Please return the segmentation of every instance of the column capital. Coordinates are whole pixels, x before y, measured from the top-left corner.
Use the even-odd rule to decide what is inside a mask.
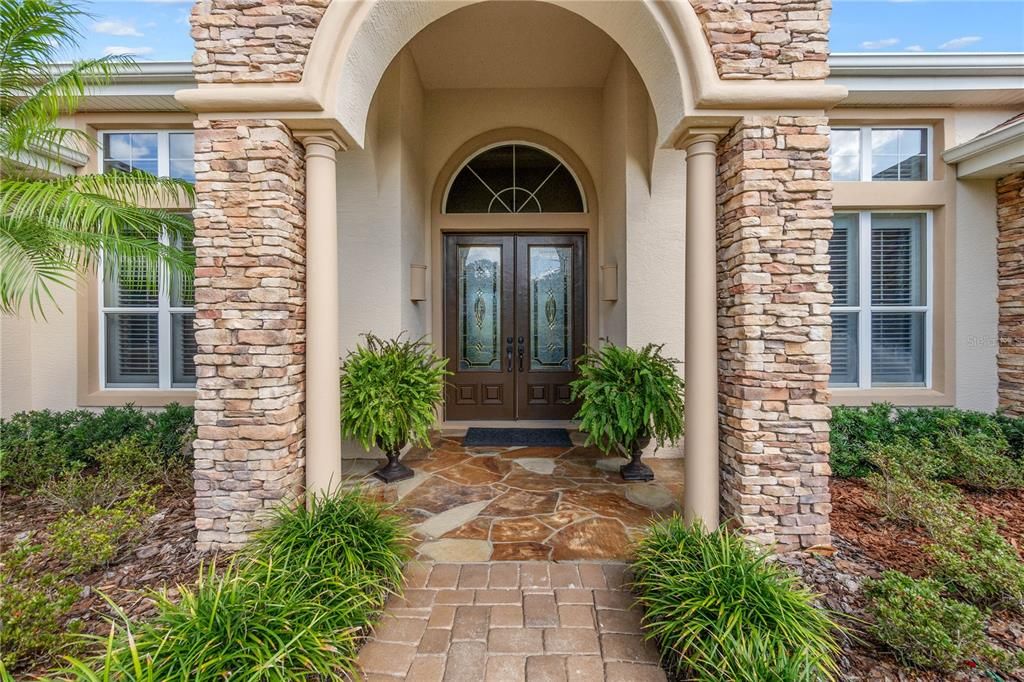
[[[339,151],[345,151],[347,147],[341,138],[334,131],[323,129],[325,130],[296,130],[291,134],[306,148],[306,157],[319,156],[334,158],[334,154]]]
[[[686,133],[677,140],[675,147],[686,151],[689,156],[695,153],[700,153],[695,147],[700,144],[705,143],[710,143],[714,146],[726,134],[729,132],[729,128],[721,127],[695,127],[687,130]]]

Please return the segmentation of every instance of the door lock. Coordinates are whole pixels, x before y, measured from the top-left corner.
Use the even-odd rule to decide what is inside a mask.
[[[509,336],[506,340],[506,345],[507,370],[510,374],[513,370],[513,337]]]
[[[518,362],[519,366],[518,368],[521,374],[524,370],[524,360],[525,348],[524,344],[525,340],[523,336],[518,336]]]

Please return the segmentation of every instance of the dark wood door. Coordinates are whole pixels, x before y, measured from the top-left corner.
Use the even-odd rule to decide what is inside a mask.
[[[444,346],[451,375],[446,396],[446,419],[456,420],[571,419],[577,408],[570,400],[569,382],[575,377],[574,360],[582,353],[585,334],[585,243],[582,235],[506,235],[452,234],[445,236]]]
[[[571,419],[575,414],[577,406],[571,402],[569,384],[575,377],[575,361],[583,352],[585,318],[584,295],[585,290],[583,240],[582,235],[521,235],[516,237],[516,333],[517,355],[516,369],[517,419]]]

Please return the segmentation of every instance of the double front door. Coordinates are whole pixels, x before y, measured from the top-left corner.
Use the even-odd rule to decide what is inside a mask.
[[[575,377],[575,360],[582,354],[585,335],[585,244],[583,235],[563,234],[447,234],[445,240],[444,346],[451,375],[446,393],[446,419],[455,420],[572,419],[577,407],[570,399],[570,383]]]

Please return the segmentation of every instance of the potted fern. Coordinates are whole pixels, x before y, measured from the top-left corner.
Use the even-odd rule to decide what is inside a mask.
[[[413,476],[413,471],[399,461],[400,452],[408,443],[429,446],[429,432],[435,420],[436,409],[443,397],[446,361],[435,354],[432,347],[422,339],[411,341],[402,337],[386,340],[371,334],[365,334],[366,342],[349,353],[342,364],[340,384],[341,392],[340,420],[343,435],[358,441],[368,452],[375,445],[386,453],[388,461],[373,474],[387,483],[403,480]]]
[[[630,460],[620,468],[621,477],[630,481],[650,481],[655,477],[651,468],[641,462],[642,451],[653,439],[660,448],[667,442],[674,443],[684,434],[684,382],[674,369],[679,361],[662,356],[662,345],[649,344],[638,350],[609,343],[597,350],[591,349],[578,360],[579,378],[571,383],[572,399],[580,401],[580,407],[576,416],[586,437],[586,444],[595,446],[605,452],[616,452]]]

